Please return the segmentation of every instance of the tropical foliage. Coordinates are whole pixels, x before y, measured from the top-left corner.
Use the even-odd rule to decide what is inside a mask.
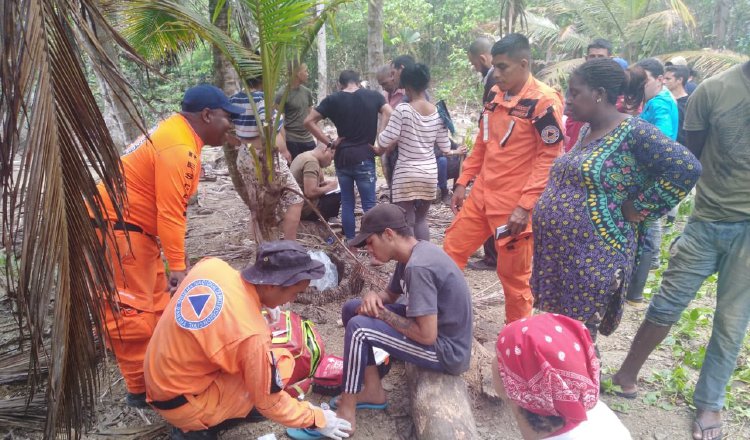
[[[252,22],[254,34],[246,35],[247,26],[235,32],[217,27],[206,16],[205,12],[194,8],[193,4],[159,0],[138,0],[129,2],[123,14],[127,16],[123,33],[135,47],[142,48],[150,57],[171,56],[185,52],[200,38],[217,47],[243,79],[262,76],[265,108],[272,109],[288,62],[301,60],[310,48],[319,29],[345,0],[331,0],[318,15],[313,13],[317,2],[313,0],[271,0],[265,1],[243,0],[229,3],[229,14],[245,18],[245,22]],[[260,133],[264,148],[260,154],[253,148],[247,147],[255,163],[255,181],[259,185],[246,185],[248,205],[252,214],[253,229],[258,240],[273,239],[277,207],[284,188],[274,177],[278,156],[274,153],[280,112],[267,111],[262,119],[252,99],[250,104],[260,124]],[[210,11],[213,19],[226,4],[224,0],[218,0],[215,11]],[[279,106],[283,107],[288,92],[284,91]]]

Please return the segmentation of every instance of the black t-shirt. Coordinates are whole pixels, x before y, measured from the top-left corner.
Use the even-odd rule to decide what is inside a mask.
[[[686,109],[688,100],[688,96],[684,96],[676,100],[678,108],[679,123],[678,130],[678,135],[676,140],[681,144],[685,146],[687,145],[687,141],[685,131],[683,127],[684,123]]]
[[[328,96],[320,103],[316,109],[322,116],[331,120],[337,128],[338,136],[345,138],[338,147],[334,157],[336,167],[353,165],[368,160],[375,159],[370,145],[374,144],[377,132],[378,114],[382,106],[386,104],[385,98],[379,93],[368,89],[359,89],[354,92],[345,92],[339,91]]]

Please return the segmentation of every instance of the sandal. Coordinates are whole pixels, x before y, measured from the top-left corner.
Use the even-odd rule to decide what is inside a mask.
[[[319,439],[324,437],[319,431],[315,429],[301,428],[286,428],[286,435],[295,440],[312,440]]]
[[[701,439],[706,440],[706,431],[717,429],[719,430],[719,435],[709,440],[721,440],[723,437],[722,427],[723,429],[723,423],[720,422],[716,424],[704,427],[700,421],[696,417],[693,422],[695,426],[699,428],[701,432]]]
[[[367,403],[363,402],[361,403],[357,403],[356,408],[358,410],[364,409],[375,410],[385,410],[388,406],[387,402],[381,404],[371,403]],[[338,403],[340,396],[336,396],[329,401],[329,405],[330,409],[335,410],[338,408]]]

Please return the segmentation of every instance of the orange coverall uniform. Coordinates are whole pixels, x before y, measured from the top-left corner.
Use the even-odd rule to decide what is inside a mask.
[[[169,299],[164,266],[161,257],[162,249],[171,270],[182,271],[186,269],[184,246],[187,202],[197,189],[200,172],[200,154],[203,143],[183,116],[176,114],[163,121],[149,133],[150,140],[142,136],[127,148],[121,157],[124,173],[127,198],[123,219],[129,231],[129,243],[122,224],[118,224],[114,208],[101,182],[98,187],[103,203],[103,212],[108,222],[106,229],[108,259],[114,274],[118,297],[115,304],[105,304],[105,323],[108,331],[107,344],[114,353],[129,392],[136,394],[145,392],[143,373],[143,362],[147,345],[156,324]]]
[[[207,258],[195,265],[171,300],[159,322],[147,350],[144,366],[148,402],[168,402],[182,395],[188,401],[173,409],[156,409],[168,422],[184,431],[205,430],[231,418],[244,418],[254,407],[269,419],[291,427],[325,427],[325,418],[321,409],[293,398],[283,390],[285,380],[289,379],[294,366],[294,359],[287,350],[271,350],[271,334],[265,319],[261,313],[261,304],[255,287],[242,279],[239,272],[220,259]]]
[[[531,210],[547,184],[549,171],[553,161],[563,152],[562,113],[562,100],[560,94],[530,75],[520,93],[507,100],[497,86],[493,87],[495,98],[485,105],[473,151],[465,161],[457,184],[465,186],[475,178],[470,194],[450,227],[446,231],[444,250],[462,270],[469,257],[499,226],[507,224],[510,215],[517,206]],[[506,237],[495,241],[498,257],[497,271],[505,296],[506,323],[531,315],[533,300],[529,284],[533,243],[530,218],[526,230],[517,237]]]

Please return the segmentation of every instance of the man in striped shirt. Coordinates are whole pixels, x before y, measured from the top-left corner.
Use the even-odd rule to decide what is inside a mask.
[[[245,112],[233,119],[237,138],[232,143],[235,147],[239,147],[237,158],[237,166],[243,176],[255,176],[255,162],[248,149],[253,146],[259,153],[264,150],[262,138],[260,134],[258,120],[262,124],[266,117],[265,110],[264,94],[262,90],[262,77],[256,77],[245,80],[250,88],[249,93],[239,92],[230,98],[231,103],[245,108]],[[277,162],[276,177],[290,191],[285,191],[281,197],[278,211],[281,222],[280,227],[285,239],[295,241],[304,203],[301,190],[290,170],[288,164],[292,160],[284,139],[285,133],[283,127],[283,122],[279,121],[275,145],[280,156]],[[257,118],[250,101],[251,96],[257,110]],[[245,186],[254,185],[258,182],[244,181]]]

